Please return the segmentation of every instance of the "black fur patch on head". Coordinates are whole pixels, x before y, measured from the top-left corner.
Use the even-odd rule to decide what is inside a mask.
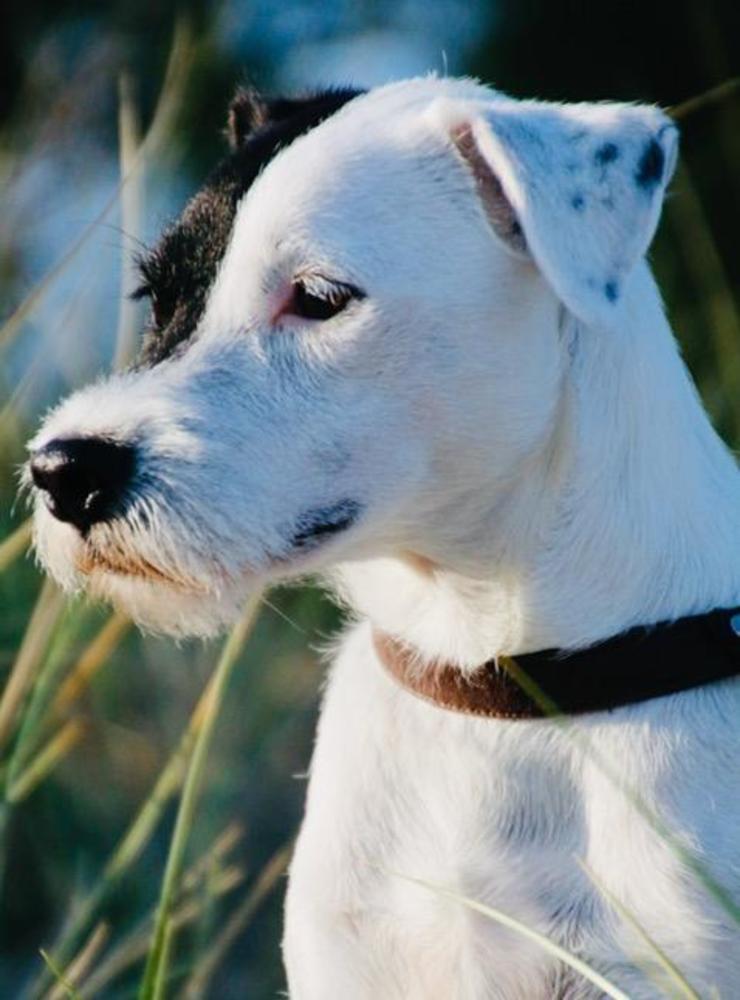
[[[303,98],[266,100],[250,91],[238,91],[230,109],[229,134],[232,152],[213,172],[201,190],[193,197],[176,223],[166,230],[155,248],[138,262],[143,282],[135,297],[150,297],[152,304],[152,323],[145,337],[137,363],[141,366],[151,366],[165,359],[192,335],[203,312],[207,295],[228,244],[238,204],[261,170],[280,150],[333,114],[362,91],[343,89],[323,92]]]
[[[227,124],[227,136],[231,150],[237,152],[257,130],[297,117],[305,119],[320,113],[320,119],[310,121],[305,130],[314,126],[319,120],[329,116],[342,104],[358,95],[361,91],[346,89],[331,90],[306,97],[289,98],[283,97],[265,97],[253,88],[240,87],[230,103]]]
[[[644,188],[651,188],[662,179],[665,159],[664,152],[657,140],[651,139],[645,148],[639,162],[635,178],[637,184]]]

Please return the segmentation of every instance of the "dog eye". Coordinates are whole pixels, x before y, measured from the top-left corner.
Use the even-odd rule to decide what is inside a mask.
[[[364,294],[354,286],[344,283],[334,283],[321,278],[296,278],[293,284],[293,293],[290,305],[287,311],[291,314],[305,319],[321,321],[327,320],[342,312],[351,301],[363,298]]]

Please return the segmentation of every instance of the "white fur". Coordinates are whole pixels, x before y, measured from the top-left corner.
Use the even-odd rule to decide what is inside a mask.
[[[594,963],[635,999],[661,994],[644,944],[604,901],[576,863],[582,857],[701,991],[733,997],[740,977],[740,930],[624,791],[624,782],[736,899],[740,897],[740,689],[731,682],[584,718],[564,729],[553,722],[497,722],[465,718],[421,703],[386,678],[372,651],[369,621],[466,670],[497,653],[585,645],[631,626],[740,603],[740,479],[735,463],[711,429],[682,363],[644,258],[675,157],[675,129],[652,107],[518,103],[470,82],[423,79],[393,85],[362,96],[276,157],[246,195],[196,339],[181,355],[146,372],[118,376],[75,395],[50,416],[34,444],[64,435],[101,434],[138,443],[147,456],[148,490],[124,525],[94,527],[92,543],[130,551],[178,581],[176,587],[96,571],[86,580],[73,568],[84,543],[37,505],[37,544],[49,568],[69,585],[86,585],[124,604],[146,624],[173,631],[207,632],[232,619],[252,583],[323,570],[358,616],[332,666],[311,773],[307,812],[291,872],[284,948],[293,1000],[592,998],[599,992],[508,931],[390,873],[401,872],[460,891],[539,928]],[[309,269],[365,289],[368,297],[326,324],[271,318],[293,275]],[[450,137],[466,126],[518,215],[532,256],[514,254],[493,232],[469,169]],[[295,559],[285,541],[302,511],[347,498],[364,505],[359,523],[312,553]],[[635,186],[639,159],[651,138],[660,144],[666,163],[660,183]],[[595,155],[608,141],[619,155],[599,165]]]

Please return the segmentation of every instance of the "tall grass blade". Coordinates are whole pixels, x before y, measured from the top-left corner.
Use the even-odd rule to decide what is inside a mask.
[[[105,221],[115,205],[119,195],[119,188],[116,188],[107,199],[96,217],[86,226],[78,237],[59,259],[37,283],[0,327],[0,352],[11,344],[22,328],[24,323],[44,297],[46,293],[60,275],[64,273],[79,252],[87,243],[90,238]]]
[[[47,649],[48,644],[61,616],[65,603],[64,594],[47,578],[43,584],[33,612],[29,621],[14,665],[0,699],[0,749],[7,743],[18,720],[21,705],[33,681],[37,669]]]
[[[149,794],[106,863],[99,881],[83,900],[79,902],[51,949],[57,966],[64,967],[100,908],[124,875],[136,862],[154,833],[168,803],[183,781],[188,760],[201,727],[208,713],[208,706],[212,703],[217,677],[214,672],[194,709],[184,732]],[[29,991],[29,997],[38,998],[47,986],[47,973],[43,969]]]
[[[705,311],[708,334],[711,338],[716,358],[715,369],[721,381],[722,391],[721,396],[728,414],[733,440],[740,440],[740,320],[735,303],[731,281],[716,245],[710,226],[686,164],[681,164],[677,175],[679,195],[672,199],[668,208],[670,219],[677,229],[679,237],[678,244],[694,280],[696,293]]]
[[[60,714],[67,712],[86,690],[96,673],[107,661],[131,626],[131,620],[119,612],[114,612],[109,618],[83,652],[60,686],[52,706],[53,713]]]
[[[564,963],[600,989],[613,1000],[630,1000],[629,996],[585,962],[545,936],[499,910],[457,893],[445,887],[396,872],[388,873],[427,889],[443,897],[459,903],[474,911],[479,913],[533,942],[554,958]]]
[[[152,993],[154,1000],[164,1000],[169,973],[171,952],[174,932],[172,917],[169,913],[165,916],[161,940],[161,949],[158,963],[155,969]]]
[[[71,1000],[81,1000],[79,993],[74,988],[65,978],[52,959],[43,949],[40,949],[40,954],[44,962],[64,995]]]
[[[226,922],[209,949],[196,965],[183,995],[183,1000],[201,1000],[208,995],[210,981],[231,947],[246,927],[259,906],[272,890],[280,877],[286,872],[293,849],[292,841],[275,853],[265,866],[243,901],[234,911]]]
[[[143,158],[157,154],[167,141],[173,131],[187,82],[193,65],[196,49],[196,42],[191,22],[186,13],[180,13],[176,20],[164,79],[155,111],[143,142],[139,148],[138,157]]]
[[[54,690],[65,667],[70,647],[75,640],[87,616],[88,607],[78,604],[67,604],[64,609],[33,679],[31,691],[20,716],[18,731],[8,763],[7,780],[9,785],[13,783],[41,742],[51,731],[51,720],[48,716],[48,710]]]
[[[187,842],[193,823],[205,762],[227,685],[243,645],[253,625],[260,602],[258,594],[251,598],[241,620],[232,631],[225,645],[219,662],[214,672],[215,683],[202,725],[194,746],[179,808],[164,874],[153,940],[139,995],[140,1000],[153,1000],[157,995],[158,985],[165,980],[168,955],[167,936],[172,902],[177,891]]]
[[[112,950],[91,973],[88,979],[78,987],[83,1000],[99,995],[106,986],[131,967],[146,957],[150,946],[153,918],[151,913],[147,919]],[[196,900],[187,900],[175,907],[171,917],[170,923],[175,933],[197,920],[203,910],[203,904]],[[238,868],[227,868],[220,873],[212,887],[213,894],[220,898],[233,890],[244,881],[244,874]]]
[[[733,77],[703,93],[689,99],[669,109],[669,114],[676,120],[680,121],[721,102],[740,90],[740,77]]]
[[[55,734],[21,774],[10,783],[6,793],[6,801],[11,804],[15,804],[26,798],[51,772],[68,753],[77,746],[88,731],[88,725],[81,719],[71,719]]]
[[[78,984],[87,974],[98,955],[108,940],[110,929],[108,924],[101,922],[94,930],[80,952],[73,960],[65,971],[64,978],[69,985],[76,989]],[[64,988],[58,983],[48,994],[47,1000],[62,1000],[65,995]]]
[[[244,829],[238,822],[231,822],[203,854],[184,874],[181,883],[181,892],[186,893],[192,891],[207,878],[213,870],[219,868],[223,860],[235,847],[244,836]]]
[[[28,518],[0,543],[0,572],[4,571],[18,558],[27,551],[31,541],[32,533],[32,519]]]
[[[675,987],[675,996],[685,998],[685,1000],[702,1000],[701,996],[691,985],[675,964],[642,926],[635,916],[604,884],[590,867],[581,859],[576,859],[579,865],[592,883],[624,921],[631,927],[655,959],[657,964],[666,975],[667,980]],[[656,984],[662,989],[665,985],[662,980]],[[648,968],[648,974],[652,974]]]
[[[172,127],[192,64],[194,49],[192,31],[186,17],[180,17],[176,24],[163,84],[157,106],[144,141],[139,145],[137,154],[129,172],[111,194],[96,217],[88,224],[68,249],[32,289],[0,328],[0,350],[7,348],[19,333],[24,323],[55,281],[66,269],[108,216],[116,204],[123,188],[129,181],[141,161],[158,149]]]
[[[141,142],[139,117],[136,109],[133,80],[129,72],[123,71],[119,77],[119,158],[121,181],[121,228],[123,236],[118,324],[113,364],[114,369],[122,369],[132,361],[135,353],[139,329],[140,305],[131,298],[136,286],[135,273],[132,266],[132,257],[142,231],[143,205],[143,178],[145,167],[143,159],[137,164],[139,147]],[[128,184],[123,184],[124,178],[129,178]]]

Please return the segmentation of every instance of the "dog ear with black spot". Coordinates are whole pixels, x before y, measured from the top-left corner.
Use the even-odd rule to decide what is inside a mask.
[[[514,254],[529,254],[565,305],[582,320],[598,326],[610,326],[615,322],[621,297],[635,264],[645,254],[656,228],[666,187],[676,165],[678,130],[666,115],[654,107],[613,104],[585,104],[561,105],[503,99],[464,105],[449,101],[439,102],[437,109],[457,151],[472,173],[492,229]]]

